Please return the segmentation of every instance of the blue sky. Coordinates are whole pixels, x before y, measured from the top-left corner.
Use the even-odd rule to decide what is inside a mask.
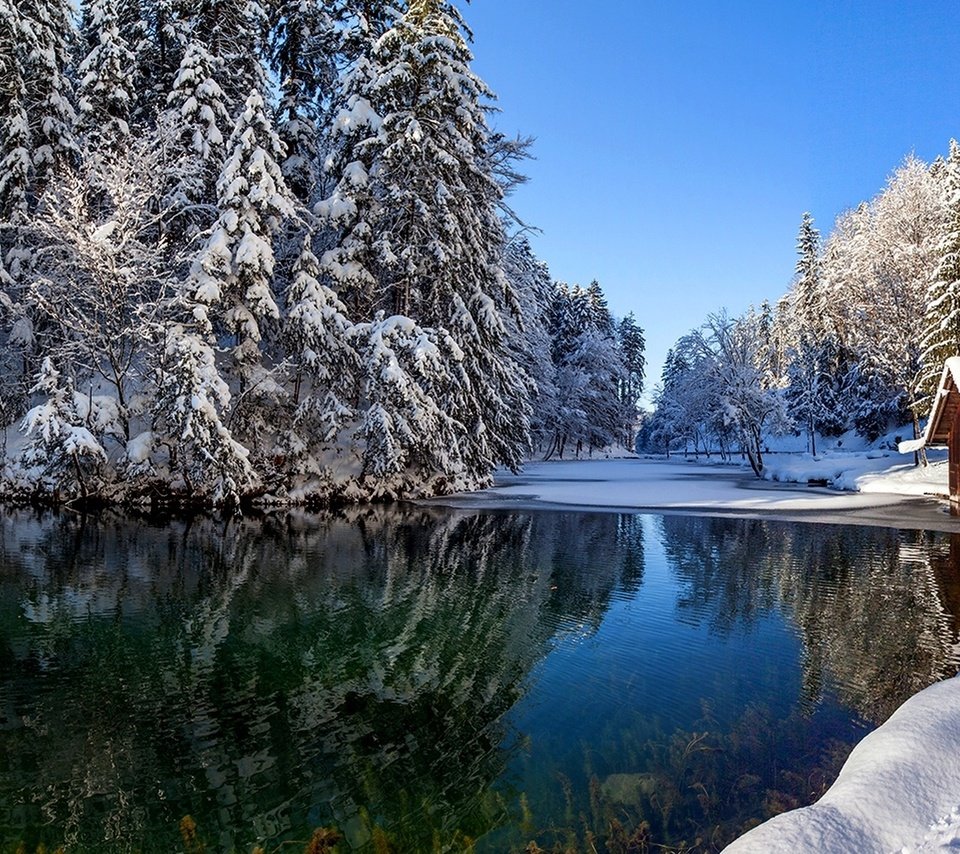
[[[908,152],[928,160],[946,151],[951,136],[960,136],[959,10],[950,4],[915,0],[908,2],[647,2],[643,0],[477,0],[461,7],[475,35],[475,69],[498,94],[501,112],[492,121],[497,130],[536,136],[535,160],[526,165],[532,181],[512,199],[516,210],[544,232],[532,242],[557,279],[586,284],[598,278],[618,315],[633,311],[648,334],[648,388],[658,379],[665,351],[677,338],[722,306],[736,314],[764,299],[776,300],[788,287],[794,266],[796,234],[802,212],[809,209],[825,234],[839,213],[874,195]]]

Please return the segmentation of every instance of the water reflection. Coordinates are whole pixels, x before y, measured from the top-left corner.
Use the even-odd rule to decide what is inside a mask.
[[[335,824],[351,848],[403,851],[524,848],[529,839],[607,851],[641,831],[664,843],[700,839],[704,851],[745,822],[808,797],[746,766],[784,767],[813,779],[839,732],[849,741],[859,725],[816,713],[839,704],[870,721],[881,721],[907,694],[951,672],[958,627],[958,540],[949,536],[742,520],[571,513],[470,513],[408,507],[234,519],[140,519],[9,512],[0,517],[0,836],[15,843],[119,851],[176,851],[181,817],[191,815],[208,850],[245,851],[309,838],[312,828]],[[752,636],[775,637],[785,685],[751,671]],[[706,679],[698,669],[720,648],[733,675]],[[799,652],[782,639],[796,632]]]
[[[802,657],[803,703],[809,711],[819,704],[828,685],[837,692],[842,702],[873,723],[881,723],[911,694],[956,671],[960,602],[960,535],[847,526],[795,524],[757,520],[704,519],[678,516],[660,518],[666,552],[683,586],[677,605],[680,619],[706,622],[720,634],[746,629],[758,616],[778,608],[787,612],[798,628],[803,645]]]
[[[0,620],[3,835],[34,833],[51,822],[60,836],[48,841],[168,851],[176,844],[177,820],[190,812],[213,844],[224,850],[303,834],[312,826],[334,821],[353,845],[368,841],[383,823],[402,850],[430,848],[435,833],[449,839],[479,836],[503,818],[504,804],[489,789],[505,764],[503,714],[518,700],[527,674],[555,632],[569,626],[598,624],[614,587],[636,589],[642,575],[642,546],[636,521],[609,516],[454,515],[432,511],[375,509],[346,515],[297,515],[251,520],[196,519],[157,526],[113,516],[96,523],[81,517],[10,514],[3,519]]]

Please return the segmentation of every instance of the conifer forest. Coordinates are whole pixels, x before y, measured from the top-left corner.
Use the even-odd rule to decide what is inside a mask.
[[[484,486],[497,466],[516,469],[525,457],[582,454],[613,443],[631,445],[644,369],[644,334],[633,317],[613,318],[599,283],[584,287],[555,283],[525,237],[529,230],[506,201],[522,176],[532,140],[496,134],[488,123],[495,96],[471,70],[471,33],[456,6],[447,0],[201,0],[84,0],[77,14],[69,0],[0,0],[0,77],[3,132],[0,156],[0,422],[4,427],[0,491],[9,498],[231,504],[254,499],[287,503],[367,500],[436,494]]]

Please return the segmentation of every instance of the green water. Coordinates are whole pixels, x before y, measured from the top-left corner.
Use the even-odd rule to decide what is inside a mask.
[[[914,691],[957,671],[960,537],[938,533],[698,517],[544,512],[460,512],[406,507],[365,509],[346,514],[284,514],[256,519],[149,520],[8,511],[0,519],[0,849],[128,852],[303,851],[315,827],[336,828],[340,851],[525,851],[532,840],[544,850],[644,851],[647,844],[713,852],[756,821],[818,797],[855,743]],[[185,815],[197,827],[193,837],[180,834]]]

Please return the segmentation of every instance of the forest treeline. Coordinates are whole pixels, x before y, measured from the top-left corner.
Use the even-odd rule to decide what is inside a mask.
[[[99,498],[114,501],[360,500],[433,494],[485,485],[497,466],[517,467],[526,456],[585,452],[614,442],[631,444],[644,367],[644,335],[632,316],[615,320],[597,283],[584,287],[555,283],[525,237],[527,229],[508,204],[532,142],[491,130],[492,91],[471,71],[470,30],[450,0],[84,0],[77,15],[70,0],[0,0],[0,424],[3,428],[1,492],[8,497]]]
[[[903,426],[903,437],[919,435],[920,420],[927,414],[947,357],[960,354],[960,146],[952,140],[948,155],[928,164],[911,155],[896,169],[879,195],[840,216],[824,242],[809,213],[803,215],[798,236],[795,277],[788,292],[773,307],[767,302],[737,318],[720,312],[679,340],[669,352],[655,396],[656,410],[641,430],[640,445],[667,454],[672,450],[745,452],[758,476],[762,473],[765,436],[790,432],[806,433],[809,451],[816,453],[818,436],[838,436],[851,429],[872,441]]]

